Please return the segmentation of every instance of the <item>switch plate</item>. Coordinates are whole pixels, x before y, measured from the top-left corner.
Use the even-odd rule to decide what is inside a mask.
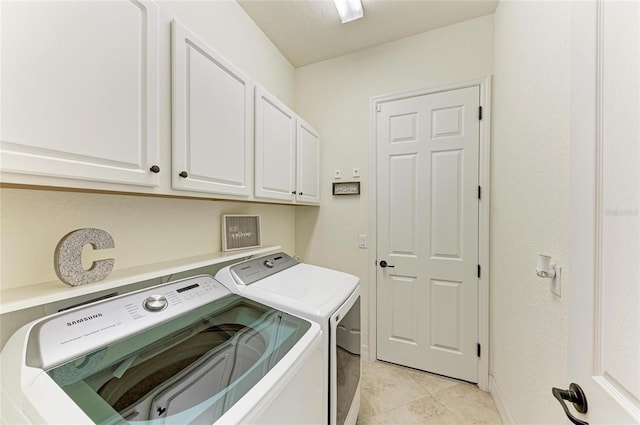
[[[367,248],[367,235],[364,235],[362,234],[358,236],[358,247],[361,248]]]
[[[334,172],[334,178],[337,179],[341,179],[341,170],[337,169]]]
[[[352,173],[352,177],[355,178],[359,178],[360,176],[360,169],[358,168],[353,168]]]

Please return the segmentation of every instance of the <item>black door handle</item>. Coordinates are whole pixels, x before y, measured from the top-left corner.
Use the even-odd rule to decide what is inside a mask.
[[[381,260],[379,263],[380,267],[382,268],[386,268],[388,267],[392,268],[396,267],[393,265],[389,265],[385,260]]]
[[[578,413],[586,413],[588,409],[587,399],[583,391],[579,385],[571,382],[569,390],[563,390],[553,387],[552,392],[553,396],[559,401],[563,408],[565,413],[571,422],[576,425],[589,425],[587,422],[580,420],[574,417],[569,410],[564,400],[571,402]]]

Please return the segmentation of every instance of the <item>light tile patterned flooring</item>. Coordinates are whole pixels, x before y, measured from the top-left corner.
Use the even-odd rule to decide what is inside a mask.
[[[362,360],[361,405],[357,425],[403,424],[502,424],[491,396],[474,385],[415,370],[378,361],[372,362]]]

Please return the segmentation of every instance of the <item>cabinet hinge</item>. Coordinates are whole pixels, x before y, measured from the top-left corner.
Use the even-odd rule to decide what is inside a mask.
[[[483,110],[482,106],[479,106],[479,120],[482,120],[483,116]]]
[[[478,198],[480,201],[481,197],[481,186],[478,186]]]
[[[480,278],[481,276],[481,267],[478,263],[477,270],[477,277]]]
[[[481,344],[479,343],[477,343],[477,357],[481,357]]]
[[[377,104],[376,106],[376,110],[377,112],[381,112],[381,104]]]

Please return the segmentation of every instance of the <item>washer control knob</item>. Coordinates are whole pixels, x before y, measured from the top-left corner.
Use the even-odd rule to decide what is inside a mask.
[[[152,295],[145,299],[143,303],[144,309],[151,312],[156,312],[160,311],[164,309],[168,306],[168,301],[166,297],[162,295]]]
[[[264,263],[264,265],[268,268],[272,268],[274,267],[274,263],[273,262],[269,260],[265,260]]]

